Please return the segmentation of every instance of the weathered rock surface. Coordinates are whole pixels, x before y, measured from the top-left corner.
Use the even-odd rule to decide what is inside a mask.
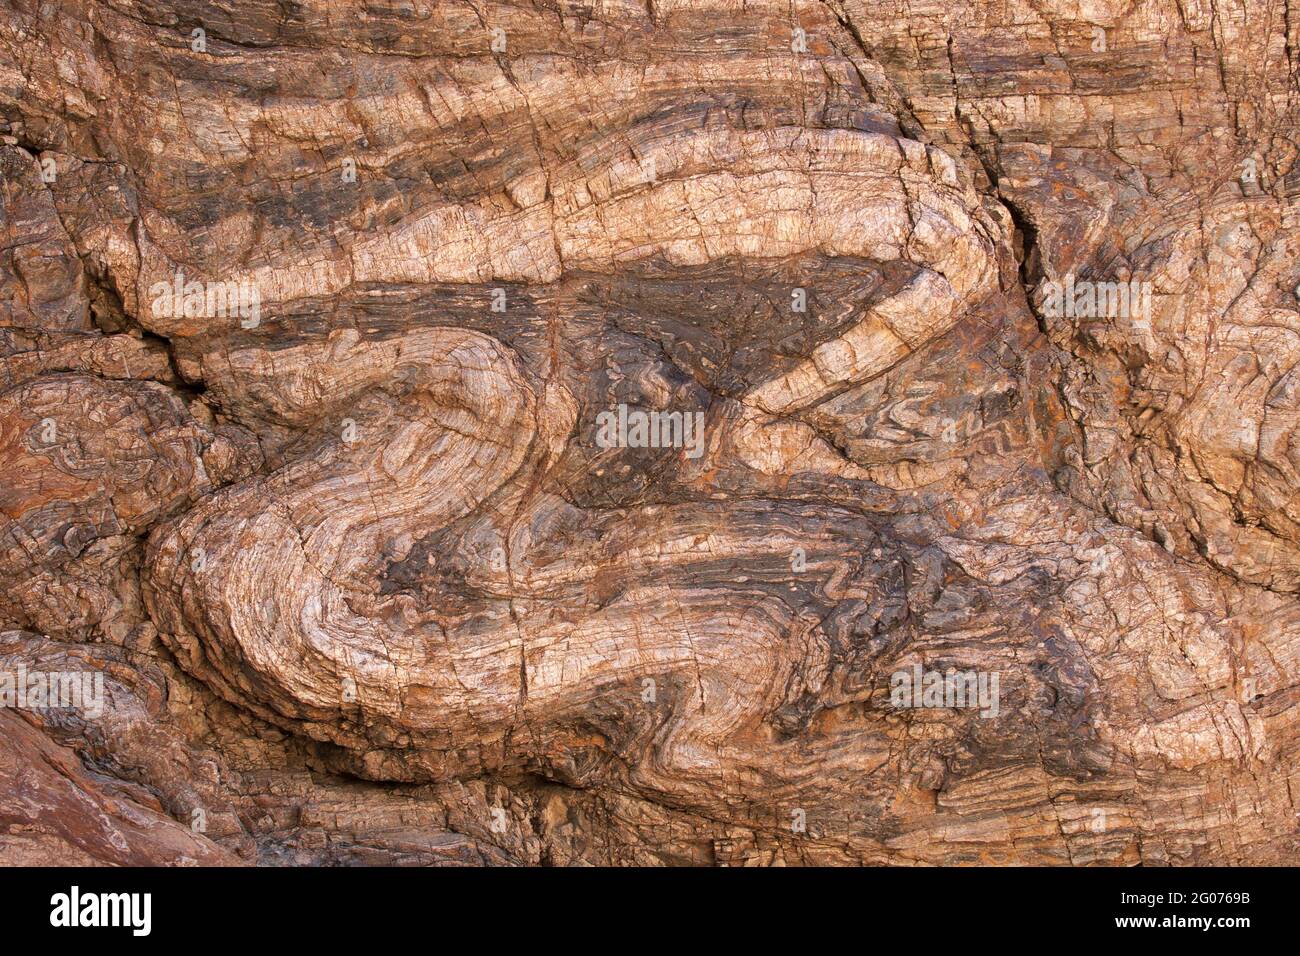
[[[0,638],[0,674],[99,675],[99,705],[0,708],[0,862],[360,864],[1283,863],[1300,850],[1300,455],[1292,444],[1300,408],[1300,7],[1248,2],[877,4],[873,2],[248,3],[0,0]],[[971,673],[986,699],[900,701],[897,675]],[[610,429],[622,410],[677,415],[663,442]]]

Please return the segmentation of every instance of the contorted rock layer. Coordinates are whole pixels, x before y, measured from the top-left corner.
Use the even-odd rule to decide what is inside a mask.
[[[0,859],[184,863],[1259,863],[1288,861],[1299,843],[1300,541],[1292,354],[1300,355],[1299,12],[1265,6],[950,4],[659,2],[399,5],[0,0],[0,172],[0,560],[12,583],[0,600],[0,673],[101,674],[99,707],[15,706],[0,751],[0,776],[35,753],[50,768],[83,761],[95,776],[28,777],[21,812],[0,805]],[[68,787],[101,809],[93,827],[77,819]]]

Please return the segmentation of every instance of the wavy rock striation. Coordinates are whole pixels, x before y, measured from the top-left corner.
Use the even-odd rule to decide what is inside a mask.
[[[660,2],[399,5],[0,0],[0,569],[0,674],[101,675],[96,707],[13,703],[0,744],[0,771],[27,795],[0,803],[0,861],[129,863],[1154,864],[1286,862],[1297,850],[1300,671],[1300,506],[1296,502],[1294,354],[1300,355],[1299,11],[1262,4],[955,4]]]

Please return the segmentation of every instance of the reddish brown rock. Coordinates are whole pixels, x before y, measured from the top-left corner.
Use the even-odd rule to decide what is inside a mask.
[[[1261,4],[745,2],[380,6],[0,0],[0,569],[0,672],[99,675],[105,694],[97,709],[22,706],[2,759],[65,769],[15,778],[0,807],[0,861],[496,864],[1286,863],[1297,851],[1300,532],[1291,355],[1300,355],[1300,147],[1296,146],[1300,12]]]
[[[161,813],[161,809],[145,790],[93,775],[85,769],[75,753],[52,742],[13,713],[0,713],[0,726],[4,727],[0,745],[0,784],[6,797],[0,809],[0,851],[7,865],[233,865],[239,861],[234,856]]]

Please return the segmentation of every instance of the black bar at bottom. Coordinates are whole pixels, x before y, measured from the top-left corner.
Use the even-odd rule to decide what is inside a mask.
[[[548,945],[692,944],[714,937],[732,947],[747,937],[771,947],[773,928],[806,932],[809,944],[834,932],[874,949],[886,942],[915,949],[968,932],[967,942],[1017,938],[1072,942],[1130,937],[1185,940],[1190,934],[1230,944],[1259,929],[1279,932],[1294,918],[1293,869],[848,869],[728,870],[568,869],[34,869],[0,870],[0,901],[11,945],[29,935],[67,938],[76,933],[81,945],[233,944],[364,945],[409,934],[435,948],[460,945],[465,932],[499,945],[546,941]],[[70,925],[114,920],[119,926]],[[143,895],[149,893],[147,936]]]

